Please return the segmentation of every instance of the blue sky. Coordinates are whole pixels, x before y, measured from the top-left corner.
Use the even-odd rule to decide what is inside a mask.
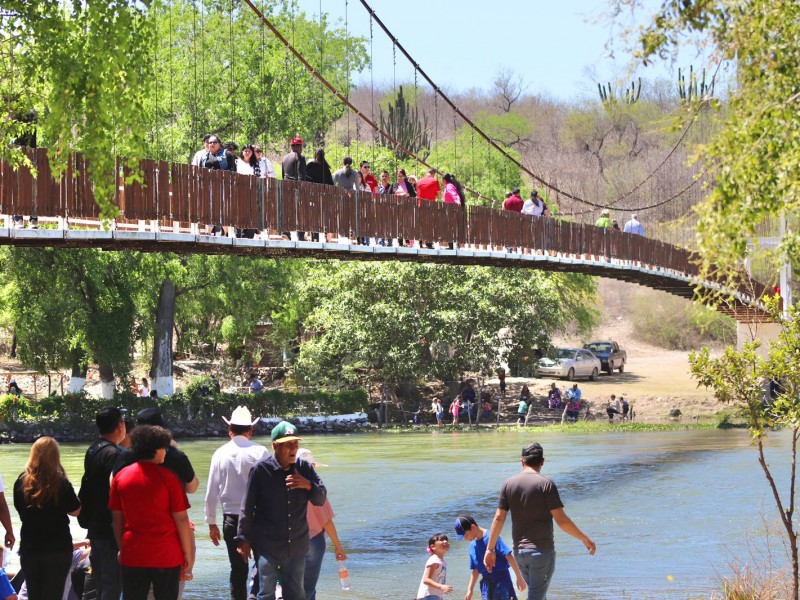
[[[587,96],[596,97],[596,83],[631,81],[631,59],[619,37],[620,26],[613,32],[608,18],[609,8],[605,0],[519,0],[515,1],[435,0],[366,0],[405,48],[435,82],[448,91],[460,91],[472,88],[490,90],[497,73],[502,68],[510,69],[522,76],[528,92],[561,100],[576,100]],[[397,68],[393,69],[392,44],[375,23],[372,50],[375,66],[373,72],[354,77],[355,82],[368,83],[372,77],[376,83],[413,82],[413,70],[398,51]],[[700,65],[702,61],[694,47],[683,50],[677,65],[659,64],[635,72],[646,79],[665,78],[676,81],[677,66]],[[369,36],[369,16],[359,0],[348,0],[348,29],[356,35]],[[322,9],[334,18],[344,18],[346,0],[321,0]],[[320,0],[298,0],[298,7],[310,16],[319,14]],[[646,8],[652,12],[661,3],[656,0],[645,0]],[[607,44],[614,39],[612,57]]]

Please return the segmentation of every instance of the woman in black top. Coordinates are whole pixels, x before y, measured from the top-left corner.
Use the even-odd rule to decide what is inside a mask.
[[[25,470],[14,483],[14,505],[19,514],[21,522],[19,554],[21,567],[28,583],[29,600],[61,600],[72,557],[73,548],[68,515],[77,516],[80,512],[81,504],[60,463],[60,452],[58,443],[52,437],[41,437],[33,444]]]

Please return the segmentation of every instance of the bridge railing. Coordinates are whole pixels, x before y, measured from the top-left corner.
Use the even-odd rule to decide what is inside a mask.
[[[661,267],[689,277],[700,275],[692,252],[657,240],[554,218],[534,218],[518,213],[477,206],[462,207],[454,204],[344,190],[337,187],[287,180],[267,179],[161,161],[140,160],[141,182],[124,183],[130,171],[122,167],[115,199],[124,219],[157,222],[171,227],[173,223],[214,225],[274,231],[317,231],[350,238],[356,237],[414,239],[482,248],[513,248],[531,252],[634,262]],[[0,163],[0,213],[82,219],[99,217],[85,159],[79,153],[70,157],[65,174],[57,180],[53,177],[45,148],[26,151],[39,173],[35,180],[28,168],[13,169],[6,163]],[[760,298],[764,289],[752,282],[755,288],[745,292]]]

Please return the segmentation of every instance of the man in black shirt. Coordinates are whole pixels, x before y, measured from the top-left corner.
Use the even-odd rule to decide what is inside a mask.
[[[187,455],[172,444],[167,450],[163,466],[173,471],[184,485],[187,494],[195,492],[199,486],[199,480]],[[165,427],[163,416],[159,408],[153,407],[139,411],[137,415],[137,425],[153,425]],[[131,449],[127,449],[120,453],[114,465],[112,475],[116,475],[122,469],[137,462],[137,458]]]
[[[108,508],[110,475],[120,452],[118,445],[124,439],[126,432],[123,416],[118,408],[109,406],[101,409],[95,416],[100,438],[87,450],[84,462],[85,478],[82,484],[88,486],[86,498],[90,499],[91,507],[87,532],[87,536],[91,543],[91,552],[89,557],[93,578],[97,584],[97,600],[119,600],[121,592],[120,572],[117,557],[118,550],[113,532],[111,513]]]
[[[303,181],[307,180],[306,169],[306,158],[302,155],[303,145],[303,140],[299,137],[295,137],[290,142],[291,150],[282,160],[283,179],[288,180],[294,180]]]

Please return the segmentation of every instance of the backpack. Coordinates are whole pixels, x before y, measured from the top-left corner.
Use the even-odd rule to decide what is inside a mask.
[[[82,477],[80,489],[78,493],[78,497],[81,503],[81,511],[77,518],[78,523],[83,529],[88,529],[93,520],[94,514],[94,510],[92,502],[94,496],[91,484],[89,481],[90,468],[94,459],[99,451],[109,446],[116,446],[108,440],[102,440],[94,444],[88,449],[84,461],[84,473]]]

